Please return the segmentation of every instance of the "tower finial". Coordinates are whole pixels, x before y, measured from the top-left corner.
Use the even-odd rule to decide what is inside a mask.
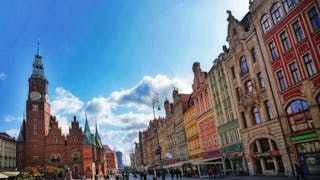
[[[38,38],[37,45],[37,55],[40,55],[40,49],[39,51],[40,47],[39,49],[40,43],[40,38]]]

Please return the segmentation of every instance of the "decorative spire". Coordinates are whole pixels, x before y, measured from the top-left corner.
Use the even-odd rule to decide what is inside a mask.
[[[21,125],[19,134],[17,140],[17,142],[24,142],[25,140],[25,115],[24,115],[22,124]]]
[[[39,45],[39,41],[38,39],[37,46],[37,52],[35,56],[35,58],[33,62],[33,71],[31,77],[34,78],[38,78],[45,79],[45,77],[44,66],[42,62],[42,58],[40,54]]]
[[[95,132],[95,137],[96,145],[102,147],[102,144],[101,139],[99,135],[97,124],[97,122],[95,119],[96,123]]]
[[[226,13],[227,11],[228,16],[227,20],[230,21],[235,19],[233,15],[232,14],[231,10],[227,10]]]
[[[88,122],[87,118],[87,114],[85,113],[86,120],[85,121],[85,127],[84,131],[85,135],[90,135],[91,133]]]

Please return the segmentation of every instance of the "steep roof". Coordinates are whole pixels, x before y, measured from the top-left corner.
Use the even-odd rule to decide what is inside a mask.
[[[96,123],[95,134],[95,144],[100,147],[102,147],[102,143],[98,130],[97,124]]]
[[[25,119],[24,119],[21,125],[19,134],[17,140],[17,142],[24,142],[25,140]]]
[[[0,132],[0,138],[7,141],[15,142],[15,139],[6,133],[4,132]]]
[[[109,146],[107,145],[103,145],[103,149],[107,152],[113,152]]]

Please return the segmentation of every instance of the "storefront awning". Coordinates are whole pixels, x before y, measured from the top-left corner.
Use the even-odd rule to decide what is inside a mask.
[[[0,179],[5,179],[9,178],[7,175],[0,173]]]
[[[3,174],[10,177],[15,177],[19,175],[21,173],[19,172],[0,172]]]
[[[213,163],[211,161],[217,162],[219,161],[214,161],[220,159],[221,164],[222,162],[222,161],[221,157],[216,157],[214,158],[205,159],[201,162],[204,164],[209,163]]]
[[[183,161],[181,162],[176,163],[172,164],[171,164],[164,166],[164,168],[168,168],[177,167],[181,167],[183,164],[187,162],[188,161]]]
[[[192,160],[189,160],[188,163],[190,163],[194,165],[197,165],[202,163],[203,161],[204,163],[204,159],[196,159]]]

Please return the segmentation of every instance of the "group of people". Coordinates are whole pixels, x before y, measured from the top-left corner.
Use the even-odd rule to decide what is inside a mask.
[[[220,176],[222,175],[222,171],[220,167],[213,166],[213,167],[211,166],[209,167],[208,167],[207,171],[209,179],[209,180],[213,180],[215,176]]]
[[[182,177],[182,173],[180,169],[176,168],[178,169],[170,169],[169,172],[171,176],[171,177],[173,180],[175,176],[177,179]]]
[[[305,174],[309,174],[309,172],[308,168],[304,163],[300,162],[299,163],[295,163],[295,167],[297,178],[297,180],[301,180],[300,179],[306,180]]]

